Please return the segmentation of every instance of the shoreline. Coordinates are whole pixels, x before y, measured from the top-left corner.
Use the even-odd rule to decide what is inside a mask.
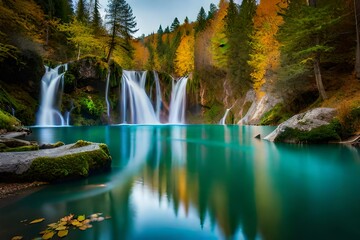
[[[44,182],[38,182],[16,183],[11,183],[1,182],[0,185],[0,208],[2,208],[12,203],[37,191],[41,189],[46,185],[48,185],[48,183]]]

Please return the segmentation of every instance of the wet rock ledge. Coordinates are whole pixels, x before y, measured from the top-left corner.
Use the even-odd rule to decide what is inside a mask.
[[[86,177],[96,172],[108,171],[111,167],[111,158],[108,147],[104,144],[98,143],[93,143],[80,140],[74,144],[71,144],[49,149],[43,149],[35,151],[15,152],[0,152],[0,181],[13,182],[28,182],[35,181],[58,182]]]

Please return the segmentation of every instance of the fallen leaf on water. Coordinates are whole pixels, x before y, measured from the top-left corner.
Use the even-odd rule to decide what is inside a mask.
[[[42,239],[46,240],[50,239],[54,236],[55,232],[51,231],[52,232],[49,232],[43,235],[42,238]]]
[[[104,217],[100,217],[96,220],[99,222],[103,221],[105,218]]]
[[[56,228],[60,225],[56,223],[53,223],[46,225],[51,228]]]
[[[85,220],[85,215],[79,215],[77,219],[77,220],[81,222]]]
[[[68,230],[63,230],[59,231],[57,235],[59,235],[57,236],[61,238],[67,236],[68,234]]]
[[[55,229],[55,230],[59,231],[63,230],[66,230],[68,228],[65,226],[60,226]]]
[[[36,219],[30,222],[29,224],[32,224],[39,223],[45,220],[45,218],[38,218],[40,219]]]
[[[98,216],[98,214],[94,214],[90,215],[90,218],[97,218]]]
[[[23,239],[23,236],[15,236],[10,240],[19,240]]]

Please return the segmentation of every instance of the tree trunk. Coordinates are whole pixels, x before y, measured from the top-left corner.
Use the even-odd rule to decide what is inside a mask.
[[[319,57],[316,57],[314,60],[314,70],[316,81],[316,82],[320,97],[324,100],[327,99],[327,95],[325,91],[324,85],[323,85],[321,72],[320,67],[320,62]]]
[[[80,58],[80,52],[81,54],[80,49],[80,45],[78,49],[78,53],[77,60],[81,59]]]
[[[358,0],[354,0],[354,8],[355,16],[356,34],[356,42],[357,40],[356,49],[356,55],[355,70],[356,78],[359,79],[360,79],[360,46],[359,25],[358,16],[360,8],[360,1]]]

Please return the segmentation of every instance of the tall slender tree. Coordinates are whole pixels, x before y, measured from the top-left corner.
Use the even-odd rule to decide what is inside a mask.
[[[77,5],[76,16],[77,20],[84,23],[88,22],[89,17],[88,12],[86,7],[87,3],[87,1],[85,0],[79,0]]]
[[[177,17],[176,16],[170,28],[170,31],[175,31],[180,25],[180,23]]]
[[[138,29],[135,29],[136,25],[135,17],[129,4],[124,0],[109,0],[106,18],[108,21],[105,23],[110,26],[111,34],[109,44],[109,52],[107,57],[107,61],[109,61],[111,57],[113,51],[116,47],[118,45],[129,55],[133,54],[130,45],[130,40],[132,36]],[[122,41],[118,41],[117,37],[118,38]]]
[[[196,32],[200,32],[204,30],[206,28],[207,16],[205,11],[203,7],[202,6],[197,16],[196,24],[195,29]]]
[[[356,48],[356,54],[355,71],[357,79],[360,79],[360,30],[359,32],[360,25],[359,27],[360,21],[359,22],[360,14],[360,1],[358,0],[354,0],[354,9],[355,17],[356,35],[356,43],[357,41]]]
[[[331,30],[339,22],[341,18],[337,13],[337,8],[329,5],[321,6],[317,6],[317,2],[314,0],[309,1],[308,4],[300,0],[294,0],[290,2],[288,7],[282,15],[284,18],[284,24],[279,28],[278,38],[281,43],[281,60],[282,68],[280,76],[283,80],[294,79],[300,76],[308,71],[312,70],[315,76],[316,84],[321,99],[326,99],[327,97],[323,83],[320,66],[321,56],[334,50],[334,35]]]
[[[102,22],[99,10],[100,6],[99,0],[95,0],[94,3],[92,15],[92,26],[94,33],[94,34],[98,34],[101,30]]]

